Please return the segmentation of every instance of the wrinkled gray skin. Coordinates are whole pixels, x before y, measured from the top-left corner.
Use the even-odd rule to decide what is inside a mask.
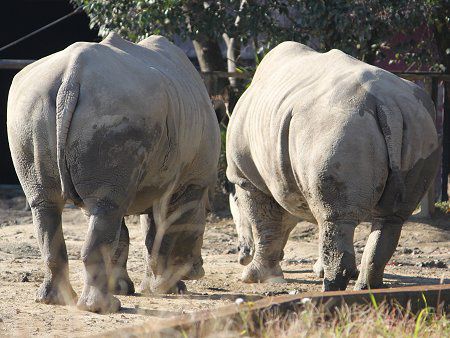
[[[61,225],[61,213],[67,199],[84,209],[89,225],[81,255],[86,269],[84,290],[78,300],[78,308],[98,312],[111,312],[119,309],[120,303],[111,293],[131,294],[135,290],[126,270],[129,239],[123,216],[141,213],[146,249],[146,275],[140,291],[170,292],[183,287],[182,279],[200,278],[203,274],[201,251],[208,192],[215,182],[220,143],[218,126],[207,92],[199,75],[182,51],[163,37],[152,36],[137,44],[130,43],[111,33],[102,43],[76,43],[61,51],[35,62],[16,75],[10,90],[8,105],[8,136],[15,168],[30,205],[46,272],[45,278],[37,293],[38,302],[54,304],[70,304],[77,298],[68,280],[68,258]]]
[[[434,122],[434,107],[426,93],[416,85],[381,69],[363,63],[338,50],[318,53],[304,45],[293,42],[285,42],[273,49],[264,59],[256,71],[252,84],[240,99],[233,112],[227,131],[227,176],[235,186],[235,191],[230,194],[230,204],[239,237],[239,261],[245,266],[241,280],[248,282],[283,281],[283,275],[279,264],[289,233],[298,221],[305,220],[319,224],[319,258],[314,267],[316,274],[324,277],[323,290],[345,290],[349,279],[357,275],[353,242],[354,228],[362,221],[372,221],[372,229],[364,252],[356,289],[377,288],[382,286],[384,268],[397,246],[403,222],[411,215],[436,173],[438,161],[438,143]]]

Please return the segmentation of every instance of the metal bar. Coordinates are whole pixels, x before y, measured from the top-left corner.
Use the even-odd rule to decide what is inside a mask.
[[[403,72],[399,71],[392,71],[393,74],[406,78],[419,78],[421,79],[425,77],[437,78],[440,80],[446,81],[450,81],[450,74],[446,74],[438,72],[434,72],[414,71]]]
[[[215,71],[210,71],[208,72],[200,72],[202,76],[208,76],[220,78],[229,78],[229,77],[233,78],[244,79],[251,79],[255,73],[251,72],[244,72],[246,73],[239,72],[235,72]]]
[[[19,43],[36,34],[46,29],[51,27],[56,24],[74,15],[74,14],[81,13],[83,9],[83,6],[80,6],[77,8],[72,12],[36,30],[12,42],[0,48],[0,52]]]
[[[316,305],[324,305],[326,309],[330,310],[343,304],[370,304],[374,300],[379,304],[383,302],[390,304],[395,303],[405,307],[409,305],[412,311],[416,312],[425,307],[443,307],[444,311],[448,311],[450,298],[450,284],[404,287],[388,289],[379,289],[368,291],[347,291],[325,292],[306,293],[295,295],[285,295],[265,298],[254,302],[244,303],[240,305],[231,305],[218,308],[212,311],[206,310],[165,319],[155,318],[143,324],[101,334],[112,337],[118,337],[134,335],[141,335],[151,333],[168,333],[188,328],[197,327],[207,322],[227,318],[231,319],[238,318],[244,313],[248,315],[255,315],[270,311],[276,311],[281,314],[301,308],[305,299]]]
[[[450,74],[445,74],[437,72],[402,72],[394,71],[390,72],[398,76],[406,79],[415,80],[420,80],[426,78],[430,78],[437,79],[443,81],[450,81]],[[254,72],[247,72],[243,73],[239,72],[210,71],[211,72],[201,72],[202,75],[209,76],[213,76],[221,78],[226,78],[231,77],[244,79],[248,79],[253,78]]]
[[[34,62],[36,60],[29,60],[11,59],[0,59],[0,70],[3,69],[15,69],[19,70]]]
[[[394,71],[392,73],[400,77],[408,79],[423,79],[428,77],[434,78],[443,81],[450,81],[450,74],[446,74],[435,72],[400,72]],[[226,78],[230,77],[242,79],[251,79],[255,73],[251,72],[236,72],[214,71],[210,71],[208,72],[200,72],[202,76],[208,76],[222,78]],[[20,69],[33,62],[37,60],[26,60],[4,59],[0,59],[0,69]]]

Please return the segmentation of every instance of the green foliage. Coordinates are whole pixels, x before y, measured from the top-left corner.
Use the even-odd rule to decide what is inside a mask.
[[[386,51],[391,48],[395,48],[396,52],[392,62],[405,62],[410,65],[426,65],[435,70],[443,71],[450,66],[446,60],[450,54],[450,38],[449,34],[450,20],[450,0],[399,0],[395,1],[385,0],[302,0],[300,4],[300,9],[298,14],[301,18],[301,31],[303,40],[309,40],[316,50],[326,51],[332,48],[337,48],[366,62],[373,63],[376,58],[383,58]],[[394,46],[390,45],[394,36],[402,32],[407,39],[401,44]]]
[[[450,24],[450,0],[400,0],[396,1],[384,0],[249,0],[238,1],[234,0],[207,1],[185,0],[118,0],[114,1],[94,0],[71,0],[78,5],[82,5],[90,17],[92,26],[99,26],[102,37],[112,30],[132,41],[140,40],[152,34],[161,34],[171,38],[175,35],[194,40],[201,37],[221,42],[224,33],[239,40],[241,44],[253,43],[259,58],[268,50],[281,41],[292,40],[310,44],[319,51],[326,51],[333,48],[338,48],[353,56],[370,63],[378,56],[383,56],[382,51],[391,48],[388,41],[399,31],[410,37],[418,29],[425,33],[417,36],[415,41],[408,40],[399,46],[393,62],[405,61],[409,64],[430,65],[435,69],[443,71],[447,68],[445,59],[450,57],[450,38],[448,33]]]
[[[450,202],[448,201],[441,201],[443,202],[439,202],[435,203],[435,207],[441,211],[442,213],[446,214],[450,214]]]
[[[409,65],[421,67],[424,66],[431,70],[450,73],[450,0],[402,0],[402,4],[399,11],[400,17],[393,22],[393,30],[401,33],[410,38],[405,40],[402,44],[396,46],[397,51],[395,58],[392,62],[404,62]]]
[[[302,24],[301,31],[303,40],[309,40],[315,49],[322,51],[327,51],[333,48],[337,48],[364,61],[372,62],[382,46],[386,37],[392,34],[392,25],[399,13],[403,0],[396,1],[378,0],[358,0],[354,1],[348,0],[302,0],[300,7],[299,14]]]
[[[337,48],[364,61],[371,63],[376,59],[384,56],[383,52],[394,47],[389,45],[392,37],[400,31],[410,38],[417,29],[425,34],[415,36],[415,41],[407,40],[402,44],[395,46],[396,50],[393,62],[404,61],[409,64],[428,65],[436,70],[445,71],[450,65],[450,0],[248,0],[218,0],[214,1],[182,0],[71,0],[78,5],[82,5],[90,17],[92,26],[99,26],[102,37],[112,30],[132,41],[140,40],[152,34],[161,34],[172,39],[175,34],[183,38],[222,41],[223,34],[236,39],[242,44],[251,43],[256,49],[256,58],[261,58],[267,50],[284,40],[293,40],[309,44],[319,51],[326,51],[333,48]]]
[[[186,0],[117,0],[113,1],[95,0],[71,0],[78,5],[83,5],[91,20],[91,26],[99,26],[100,34],[105,37],[109,31],[114,31],[133,41],[140,40],[152,34],[161,34],[170,38],[177,35],[183,38],[190,38],[194,40],[201,36],[205,36],[212,39],[221,39],[224,33],[231,37],[239,38],[244,43],[258,39],[267,45],[291,38],[295,22],[287,20],[288,24],[281,25],[279,17],[285,17],[288,13],[288,9],[295,5],[295,0],[240,1],[232,0],[208,1]]]

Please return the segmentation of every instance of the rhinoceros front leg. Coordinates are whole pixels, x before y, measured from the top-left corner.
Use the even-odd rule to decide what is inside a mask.
[[[160,274],[164,273],[164,267],[166,266],[167,254],[153,254],[153,250],[156,234],[156,225],[152,213],[141,215],[140,220],[141,229],[144,239],[145,273],[144,277],[138,288],[139,292],[144,294],[161,293],[167,292],[168,293],[181,293],[186,290],[185,284],[181,280],[170,283],[166,283],[166,287],[162,290],[155,285],[158,272],[154,273],[158,267],[161,271]],[[168,242],[167,237],[164,242]]]
[[[313,266],[313,271],[316,275],[316,276],[320,278],[324,278],[324,267],[322,254],[322,250],[320,250],[320,243],[322,242],[322,238],[321,237],[322,233],[319,229],[319,256],[314,265]]]
[[[283,260],[284,256],[284,248],[286,245],[288,241],[290,234],[295,227],[299,219],[295,219],[286,213],[284,213],[283,230],[284,228],[283,236],[283,240],[282,249],[280,257],[280,261]]]
[[[191,188],[186,191],[174,201],[172,200],[165,219],[160,219],[158,225],[153,214],[141,215],[141,226],[145,240],[146,252],[146,274],[138,290],[143,293],[181,293],[187,291],[183,280],[190,279],[198,279],[204,276],[203,262],[201,252],[205,222],[205,190],[200,188]]]
[[[117,245],[120,235],[120,229],[123,217],[118,211],[105,208],[107,210],[100,210],[90,216],[88,232],[81,253],[85,268],[85,281],[82,294],[78,301],[77,306],[81,309],[93,312],[106,313],[119,311],[120,306],[120,301],[112,295],[109,289],[109,284],[107,270],[112,258],[114,250]]]
[[[202,231],[201,235],[196,236],[194,246],[192,250],[192,258],[193,256],[192,263],[193,261],[192,266],[190,270],[181,278],[184,280],[196,280],[200,279],[205,276],[205,271],[203,267],[203,259],[201,255],[201,250],[203,243],[203,233]]]
[[[319,250],[319,256],[314,265],[313,266],[313,271],[316,275],[316,276],[320,278],[324,278],[324,269],[323,258],[321,252],[321,250]],[[356,280],[357,279],[359,275],[359,271],[356,269],[354,273],[351,277],[352,280]],[[319,231],[319,243],[321,243],[321,231]]]
[[[70,305],[75,303],[76,299],[76,294],[71,286],[69,281],[68,262],[68,257],[61,224],[61,207],[57,206],[43,206],[41,205],[32,207],[33,222],[36,230],[38,241],[45,267],[45,277],[37,292],[36,301],[48,304]]]
[[[241,279],[246,283],[265,282],[284,282],[282,270],[279,263],[281,259],[286,237],[283,228],[283,216],[284,212],[281,207],[277,204],[273,198],[255,190],[247,191],[237,187],[237,202],[239,206],[240,215],[247,218],[252,224],[253,235],[255,250],[253,260],[244,268]]]
[[[355,255],[353,243],[354,231],[358,221],[350,220],[343,220],[341,221],[325,221],[321,223],[319,227],[320,231],[319,255],[322,259],[324,271],[324,276],[323,287],[324,291],[345,290],[349,281],[355,274],[357,270],[356,267]]]
[[[401,232],[403,222],[400,218],[394,217],[396,218],[386,218],[374,220],[369,237],[364,250],[361,263],[361,272],[354,288],[357,290],[372,288],[378,288],[383,287],[383,276],[385,267],[392,256],[398,244]]]
[[[114,294],[127,295],[133,294],[135,291],[134,285],[128,274],[127,269],[127,263],[129,251],[129,232],[124,220],[122,218],[119,241],[111,259],[111,265],[109,283],[110,283],[109,288]]]
[[[167,266],[168,254],[162,250],[158,253],[154,252],[154,246],[156,235],[156,225],[152,213],[140,216],[140,221],[141,229],[144,239],[145,273],[144,277],[138,288],[139,292],[144,294],[163,293],[174,293],[178,294],[184,292],[186,289],[185,284],[180,280],[171,280],[169,275],[168,281],[164,283],[161,283],[162,278],[160,277],[166,272],[167,274]],[[168,245],[172,240],[166,236],[162,241],[164,246]]]

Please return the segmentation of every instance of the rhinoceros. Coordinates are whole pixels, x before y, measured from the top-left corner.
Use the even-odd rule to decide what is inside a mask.
[[[9,140],[14,166],[32,210],[33,220],[46,271],[45,278],[37,293],[37,300],[44,303],[63,304],[73,302],[76,296],[68,279],[68,258],[61,225],[61,213],[67,200],[82,208],[88,219],[89,225],[81,254],[86,273],[84,288],[77,304],[79,308],[97,312],[112,312],[118,310],[120,303],[111,293],[133,293],[135,288],[126,271],[129,237],[123,216],[140,213],[145,240],[147,273],[141,285],[142,291],[167,292],[182,287],[181,279],[202,277],[203,273],[201,250],[208,196],[215,181],[220,148],[219,128],[208,94],[200,76],[183,52],[162,36],[152,36],[135,45],[112,33],[100,43],[76,43],[28,66],[15,76],[9,94],[7,123]]]
[[[289,233],[298,221],[305,220],[319,225],[319,257],[314,269],[318,274],[323,273],[323,290],[345,290],[350,279],[357,274],[353,241],[355,227],[362,221],[371,221],[372,227],[364,252],[355,289],[377,288],[382,286],[384,269],[396,248],[404,221],[411,215],[435,176],[439,157],[437,134],[434,123],[434,107],[426,92],[412,82],[404,80],[384,70],[364,63],[336,49],[321,54],[300,43],[284,42],[268,53],[259,66],[250,86],[237,103],[228,126],[226,154],[228,163],[227,176],[234,187],[230,195],[231,208],[239,237],[240,263],[247,264],[241,277],[244,282],[284,281],[280,263]]]

